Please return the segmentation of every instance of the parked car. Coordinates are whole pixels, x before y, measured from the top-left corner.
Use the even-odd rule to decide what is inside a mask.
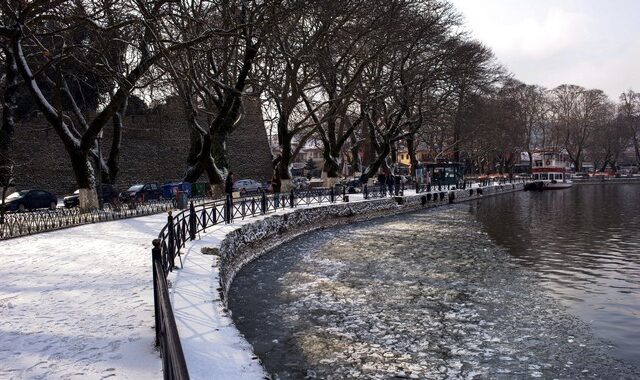
[[[113,186],[109,184],[102,184],[102,199],[103,203],[112,203],[118,199],[119,194],[117,190]],[[64,206],[68,208],[75,207],[79,205],[79,190],[75,190],[73,194],[69,196],[65,196],[63,199]],[[97,195],[100,196],[100,194]]]
[[[309,180],[305,177],[294,177],[291,182],[294,188],[298,190],[308,189],[310,185]]]
[[[160,186],[156,183],[148,183],[144,184],[136,184],[132,186],[127,190],[121,193],[120,194],[120,200],[124,202],[129,202],[133,201],[138,202],[142,202],[150,200],[156,200],[162,198],[162,192]]]
[[[260,191],[262,190],[263,186],[261,183],[251,179],[243,179],[236,181],[233,185],[233,191],[238,191],[241,193]]]
[[[589,174],[586,172],[577,172],[573,174],[573,177],[579,179],[589,179]]]
[[[346,181],[342,184],[346,189],[346,193],[352,194],[357,193],[361,193],[362,191],[363,186],[359,179],[354,179]]]
[[[48,191],[40,190],[21,190],[23,191],[18,191],[11,194],[5,198],[5,209],[8,211],[22,211],[43,208],[56,209],[58,201],[56,196]]]

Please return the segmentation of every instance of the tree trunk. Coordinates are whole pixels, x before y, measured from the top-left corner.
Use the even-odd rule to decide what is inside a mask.
[[[326,173],[326,177],[331,178],[335,178],[339,177],[340,171],[340,166],[338,162],[339,162],[337,157],[333,157],[332,155],[325,155],[324,165],[323,168],[323,172]]]
[[[378,155],[374,161],[365,169],[360,177],[360,183],[367,183],[369,179],[377,173],[380,168],[389,169],[386,166],[386,159],[389,154],[391,150],[390,148],[390,144],[385,144],[381,146],[382,150]]]
[[[292,155],[291,137],[289,133],[284,133],[284,137],[280,139],[281,155],[277,167],[278,172],[281,180],[287,180],[291,179],[290,164],[293,158]]]
[[[412,135],[406,139],[407,144],[407,148],[411,166],[410,169],[410,175],[415,178],[417,168],[419,164],[419,162],[416,156],[416,150],[415,141]]]
[[[68,151],[75,177],[79,187],[80,194],[79,198],[81,210],[85,212],[99,208],[99,204],[95,184],[95,175],[93,167],[89,159],[77,150],[72,151]]]
[[[458,97],[458,103],[456,113],[454,120],[453,131],[453,162],[460,162],[460,142],[462,127],[462,110],[465,94],[465,88],[464,84],[463,84]]]
[[[224,184],[224,172],[229,172],[229,163],[226,148],[227,133],[218,129],[214,130],[212,130],[210,142],[210,157],[214,160],[210,163],[214,165],[205,165],[205,170],[209,178],[209,183],[213,185],[216,184]]]
[[[108,171],[107,176],[102,175],[102,180],[106,183],[115,184],[119,173],[120,153],[120,149],[122,138],[123,118],[126,112],[128,101],[128,96],[126,97],[121,106],[119,111],[114,114],[112,122],[113,127],[111,147],[109,153],[107,164]]]
[[[2,125],[0,125],[0,184],[3,190],[1,202],[4,204],[4,199],[7,194],[8,189],[13,186],[13,163],[9,151],[15,131],[15,112],[17,107],[16,100],[16,95],[18,88],[18,69],[11,49],[5,47],[4,51],[5,55],[5,83],[2,104]]]

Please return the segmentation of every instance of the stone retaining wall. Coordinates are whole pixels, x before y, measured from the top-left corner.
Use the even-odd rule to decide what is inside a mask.
[[[386,216],[454,203],[523,190],[523,183],[491,186],[482,188],[480,195],[476,189],[444,191],[433,193],[430,197],[426,194],[398,197],[391,197],[361,202],[349,203],[338,203],[310,208],[301,208],[286,214],[277,214],[244,226],[228,234],[222,242],[220,248],[220,275],[221,297],[226,305],[228,292],[235,276],[246,264],[282,244],[300,235],[314,230]]]

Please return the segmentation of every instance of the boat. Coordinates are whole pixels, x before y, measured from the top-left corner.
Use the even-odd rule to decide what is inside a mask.
[[[550,150],[538,151],[533,153],[532,182],[527,186],[527,190],[546,190],[570,188],[573,184],[571,179],[570,168],[570,163],[565,154],[561,152]]]

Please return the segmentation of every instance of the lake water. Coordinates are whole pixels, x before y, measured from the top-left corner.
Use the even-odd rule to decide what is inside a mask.
[[[513,196],[489,199],[472,208],[474,215],[481,221],[494,242],[509,249],[510,254],[522,265],[530,268],[538,274],[545,289],[570,309],[571,313],[590,323],[598,336],[611,341],[615,345],[614,354],[640,365],[640,185],[579,185],[568,191],[533,193],[521,193]]]
[[[272,376],[283,379],[312,378],[531,378],[640,378],[640,204],[640,185],[600,186],[575,186],[571,190],[537,193],[522,192],[443,208],[396,216],[307,234],[248,265],[236,278],[229,298],[234,320]]]

